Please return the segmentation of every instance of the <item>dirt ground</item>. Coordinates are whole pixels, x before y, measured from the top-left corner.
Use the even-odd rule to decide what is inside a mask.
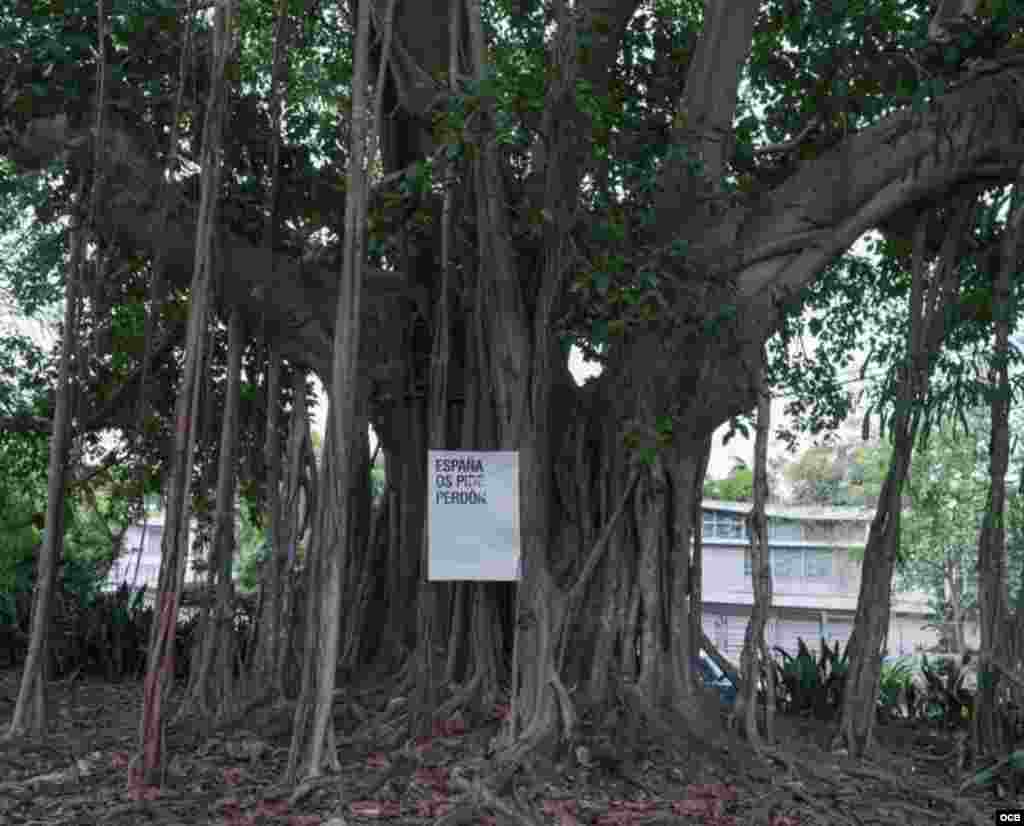
[[[1023,806],[1004,771],[998,784],[961,793],[953,737],[920,726],[895,723],[879,727],[880,756],[876,762],[858,762],[829,749],[830,729],[811,720],[779,719],[779,741],[772,756],[757,760],[732,758],[747,748],[735,741],[706,750],[667,754],[655,745],[635,755],[619,755],[610,742],[583,741],[556,763],[535,762],[508,779],[495,793],[479,781],[489,776],[487,758],[504,710],[499,706],[488,720],[465,720],[457,715],[436,725],[435,737],[406,742],[401,701],[371,691],[340,694],[334,713],[342,771],[295,790],[280,786],[289,744],[291,708],[263,709],[220,731],[187,719],[167,729],[167,777],[160,791],[128,788],[128,765],[136,749],[141,685],[80,679],[50,687],[51,727],[45,742],[0,742],[0,826],[59,824],[132,826],[143,824],[219,824],[226,826],[337,826],[364,824],[539,824],[617,826],[672,824],[799,826],[814,824],[876,824],[993,823],[995,809]],[[13,709],[19,671],[0,671],[0,732],[5,730]]]

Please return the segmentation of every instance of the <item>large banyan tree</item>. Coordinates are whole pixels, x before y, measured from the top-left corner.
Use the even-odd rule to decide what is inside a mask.
[[[51,4],[26,0],[3,14],[0,153],[20,173],[63,161],[68,177],[91,176],[98,189],[91,231],[139,272],[156,259],[168,293],[189,288],[197,260],[200,196],[218,198],[212,278],[222,318],[259,334],[268,380],[266,459],[260,472],[277,546],[268,570],[261,672],[277,686],[287,639],[299,644],[305,664],[295,729],[318,772],[334,675],[371,661],[390,665],[416,700],[410,719],[418,729],[444,700],[482,708],[510,690],[511,711],[502,753],[508,760],[572,734],[582,711],[623,704],[638,715],[678,714],[692,736],[714,737],[691,666],[701,638],[700,494],[715,428],[756,406],[766,343],[824,270],[868,230],[880,228],[895,245],[910,245],[920,216],[972,191],[1017,180],[1024,96],[1016,4],[843,3],[736,0],[555,0],[543,3],[466,0],[240,3],[237,65],[219,76],[228,87],[217,192],[202,190],[200,170],[217,42],[208,18],[157,0],[113,6],[103,131],[95,142],[95,15],[61,15]],[[424,581],[427,448],[520,451],[522,578],[517,585]],[[315,496],[300,426],[281,415],[281,364],[322,379],[333,410]],[[387,466],[387,493],[371,510],[364,475],[340,466],[366,466],[365,422],[379,435]],[[567,355],[573,342],[604,364],[602,374],[579,387],[569,373]],[[306,580],[287,578],[302,522],[310,527]],[[335,74],[303,75],[331,49],[345,56]],[[859,629],[861,647],[878,650],[876,622]],[[316,600],[297,603],[280,589],[294,581]],[[285,501],[303,501],[313,516],[286,516]],[[314,146],[312,123],[326,124],[335,137]],[[297,381],[293,407],[301,412],[305,393]],[[331,673],[312,673],[325,656]],[[47,58],[48,39],[63,47]],[[370,36],[354,38],[361,19]]]

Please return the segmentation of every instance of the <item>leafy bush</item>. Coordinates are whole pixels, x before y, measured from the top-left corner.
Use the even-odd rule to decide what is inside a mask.
[[[921,712],[925,718],[934,722],[940,722],[948,726],[958,726],[973,716],[973,695],[964,684],[969,674],[970,656],[965,654],[960,663],[952,660],[941,660],[937,663],[929,663],[927,656],[922,655],[921,667],[926,683],[925,695],[920,700]]]
[[[776,693],[784,710],[790,713],[812,713],[821,719],[826,719],[835,715],[841,702],[844,682],[848,668],[847,650],[840,655],[838,640],[831,649],[822,637],[820,657],[816,658],[803,640],[798,638],[798,649],[795,657],[777,646],[775,650],[782,657],[782,663],[774,663],[778,688]]]
[[[973,787],[986,787],[1008,775],[1014,775],[1018,776],[1024,772],[1024,750],[1015,750],[989,767],[981,770],[964,780],[960,787],[960,794]]]
[[[238,588],[244,592],[255,592],[259,587],[261,567],[271,555],[267,540],[265,526],[262,524],[258,507],[244,497],[241,501],[238,546]]]
[[[80,667],[89,672],[101,674],[108,680],[118,680],[139,674],[144,670],[147,651],[149,627],[152,619],[152,610],[144,606],[145,586],[134,590],[124,582],[116,591],[100,594],[88,607],[83,609],[79,618],[79,636],[76,647],[81,657]]]
[[[906,658],[901,658],[890,662],[883,662],[881,666],[880,686],[878,704],[879,714],[882,719],[889,719],[903,715],[902,706],[905,699],[908,716],[913,715],[915,706],[914,697],[913,674],[912,662]]]

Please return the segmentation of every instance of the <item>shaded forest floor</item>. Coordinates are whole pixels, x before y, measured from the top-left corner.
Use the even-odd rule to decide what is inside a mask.
[[[854,761],[827,748],[831,730],[813,721],[780,718],[778,758],[735,761],[728,753],[747,749],[737,742],[670,754],[654,743],[630,757],[616,753],[613,743],[596,736],[556,761],[535,760],[494,792],[488,790],[488,754],[504,709],[477,721],[456,716],[436,724],[435,737],[407,741],[401,699],[390,699],[378,688],[339,694],[334,713],[342,771],[296,790],[280,787],[290,739],[291,708],[264,708],[221,730],[189,719],[168,728],[167,781],[158,796],[128,789],[128,764],[136,748],[142,684],[79,680],[50,686],[50,733],[44,742],[0,742],[0,826],[39,824],[190,824],[237,826],[336,826],[377,823],[442,824],[596,824],[603,826],[674,824],[801,826],[805,824],[992,823],[994,809],[1024,805],[1006,781],[1000,800],[994,787],[959,796],[953,738],[917,725],[893,724],[880,727],[881,757],[875,762]],[[0,731],[5,730],[13,709],[19,671],[0,671]]]

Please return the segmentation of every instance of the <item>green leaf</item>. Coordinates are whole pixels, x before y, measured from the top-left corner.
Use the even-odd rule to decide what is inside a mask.
[[[652,272],[648,270],[641,270],[638,276],[638,280],[641,288],[649,290],[655,288],[658,282],[657,276]]]

